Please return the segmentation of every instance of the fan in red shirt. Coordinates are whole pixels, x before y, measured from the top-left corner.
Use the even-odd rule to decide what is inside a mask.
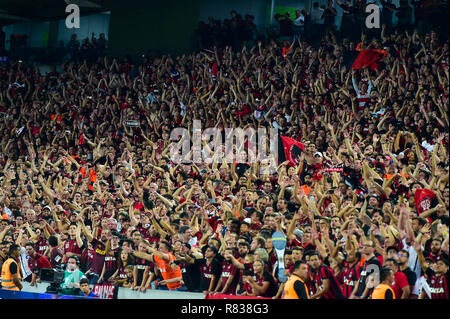
[[[407,277],[406,276],[403,272],[399,271],[398,270],[398,262],[393,258],[389,258],[385,260],[384,266],[389,268],[393,270],[394,274],[394,284],[390,286],[394,291],[394,293],[396,297],[396,299],[409,299],[411,292]]]
[[[69,227],[68,229],[68,233],[69,237],[65,243],[64,244],[64,257],[62,262],[64,263],[66,262],[68,257],[75,256],[76,256],[81,259],[82,252],[83,242],[80,236],[80,233],[81,229],[79,229],[79,231],[76,223],[72,223]]]
[[[48,258],[40,254],[35,251],[34,245],[32,242],[28,242],[25,246],[27,254],[29,257],[28,263],[29,267],[32,272],[32,279],[30,285],[30,286],[34,286],[35,282],[40,282],[39,274],[41,269],[46,269],[44,268],[50,269],[52,268],[51,264]]]

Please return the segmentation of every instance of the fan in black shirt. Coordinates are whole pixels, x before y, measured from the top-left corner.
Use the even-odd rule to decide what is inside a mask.
[[[336,8],[335,10],[333,7],[333,1],[328,0],[328,7],[324,10],[322,15],[322,19],[324,19],[324,25],[326,29],[336,28],[334,24],[335,22],[335,17],[337,14]]]
[[[386,1],[381,1],[382,3],[383,9],[381,15],[381,20],[382,24],[386,24],[387,27],[390,27],[392,24],[393,13],[395,12],[397,8],[395,4],[392,3],[392,0],[388,0]]]
[[[204,254],[205,258],[201,260],[200,268],[202,276],[204,283],[202,283],[205,287],[204,291],[209,292],[213,291],[216,286],[221,274],[221,268],[220,263],[216,257],[218,254],[216,247],[212,246],[208,246]]]
[[[201,267],[204,261],[201,254],[196,252],[191,252],[191,247],[189,243],[184,243],[181,249],[180,255],[174,255],[178,259],[174,262],[180,266],[183,279],[183,283],[184,282],[188,291],[193,292],[200,292],[206,289],[208,287],[202,287],[202,276]]]
[[[350,0],[345,0],[345,3],[343,3],[338,0],[335,2],[342,8],[343,12],[342,14],[341,31],[342,34],[349,34],[349,32],[352,27],[352,16],[354,12],[352,5]]]
[[[364,293],[366,289],[366,281],[369,275],[381,269],[381,265],[380,262],[374,253],[375,249],[375,244],[373,240],[368,240],[363,243],[361,252],[366,256],[366,260],[363,267],[361,272],[359,281],[356,283],[355,288],[352,293],[349,299],[358,299],[365,298]]]
[[[400,271],[402,271],[406,276],[407,277],[411,292],[414,290],[414,287],[417,280],[417,276],[415,272],[410,269],[408,265],[409,253],[407,250],[401,250],[398,254],[398,262]]]

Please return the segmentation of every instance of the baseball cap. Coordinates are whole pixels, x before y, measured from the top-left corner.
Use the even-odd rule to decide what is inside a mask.
[[[48,206],[46,206],[42,209],[50,209],[48,210],[52,211],[51,207],[47,205]]]
[[[251,223],[251,218],[246,218],[242,220],[244,221],[242,222],[246,223],[250,225]]]
[[[300,238],[302,238],[304,233],[304,232],[298,229],[295,229],[293,232],[293,234]]]
[[[320,152],[316,152],[315,151],[314,156],[319,155],[321,157],[323,157],[323,154]]]
[[[436,261],[436,262],[439,261],[443,261],[448,267],[449,263],[448,258],[442,257],[438,257]]]
[[[255,210],[255,208],[251,207],[248,207],[244,208],[245,212],[246,210],[248,214],[250,214],[254,212]],[[245,219],[244,220],[245,222]]]
[[[375,199],[379,200],[379,195],[375,193],[373,193],[369,195],[369,199],[371,197],[377,198]]]
[[[111,232],[112,236],[113,236],[121,238],[122,236],[121,235],[118,231],[114,230],[112,231]]]

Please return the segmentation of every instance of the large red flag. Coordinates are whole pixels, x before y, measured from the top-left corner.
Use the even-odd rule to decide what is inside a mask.
[[[297,166],[299,163],[299,159],[301,152],[305,151],[305,147],[303,143],[288,137],[284,136],[280,136],[279,147],[279,158],[281,163],[287,160],[289,161],[289,166]]]
[[[367,67],[373,71],[377,69],[379,67],[379,63],[381,59],[387,54],[383,51],[371,49],[366,49],[368,50],[362,50],[358,55],[353,63],[352,68],[353,69],[362,69],[366,67]]]
[[[419,216],[424,212],[438,205],[438,202],[436,194],[432,191],[427,189],[417,189],[414,196],[417,210]],[[433,222],[435,213],[431,215],[427,217],[427,218],[430,223]]]

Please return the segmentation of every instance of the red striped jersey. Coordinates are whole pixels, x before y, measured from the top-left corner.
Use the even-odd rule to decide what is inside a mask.
[[[243,285],[242,289],[248,293],[249,294],[253,294],[253,292],[251,284],[247,283],[243,284]],[[256,276],[251,277],[256,281]]]
[[[35,245],[35,251],[39,254],[44,255],[44,254],[46,250],[49,246],[47,239],[43,238],[44,237],[39,237]]]
[[[84,272],[86,272],[91,267],[94,254],[94,250],[92,249],[85,248],[82,253],[81,255],[80,262],[80,269]]]
[[[138,226],[137,228],[138,230],[143,236],[145,238],[150,236],[149,229],[147,228],[141,227],[143,226]]]
[[[79,247],[76,239],[69,239],[65,242],[64,247],[64,254],[68,253],[69,252],[76,254],[82,254],[82,250],[81,247]]]
[[[118,265],[118,261],[119,255],[118,257],[119,252],[119,248],[115,248],[110,250],[111,253],[114,253],[114,255],[106,255],[105,258],[104,262],[105,268],[105,277],[104,275],[105,280],[113,275],[117,269]]]
[[[235,290],[239,276],[238,269],[230,262],[225,260],[221,262],[221,277],[222,281],[221,286],[222,290],[224,288],[230,276],[234,276],[234,278],[232,282],[224,293],[227,294],[233,294]]]
[[[430,287],[431,295],[431,299],[449,299],[448,288],[448,272],[444,274],[439,276],[430,268],[428,268],[426,272],[426,274],[428,278],[428,282]]]
[[[158,234],[157,234],[154,236],[150,236],[150,234],[147,235],[149,236],[143,237],[147,240],[148,240],[150,244],[159,243],[160,239],[160,235]]]
[[[361,272],[361,268],[358,262],[352,267],[350,267],[348,263],[344,261],[344,267],[341,271],[339,276],[342,280],[340,283],[341,283],[342,290],[344,295],[344,297],[349,298],[356,284],[360,277]],[[339,277],[338,279],[339,282]]]
[[[323,299],[344,299],[344,296],[340,286],[336,278],[332,269],[326,265],[322,264],[317,271],[311,273],[313,281],[311,287],[315,287],[317,285],[318,289],[321,290],[323,289],[323,281],[327,279],[329,280],[329,287],[328,291],[324,294],[322,296]],[[314,290],[313,294],[317,292]]]

